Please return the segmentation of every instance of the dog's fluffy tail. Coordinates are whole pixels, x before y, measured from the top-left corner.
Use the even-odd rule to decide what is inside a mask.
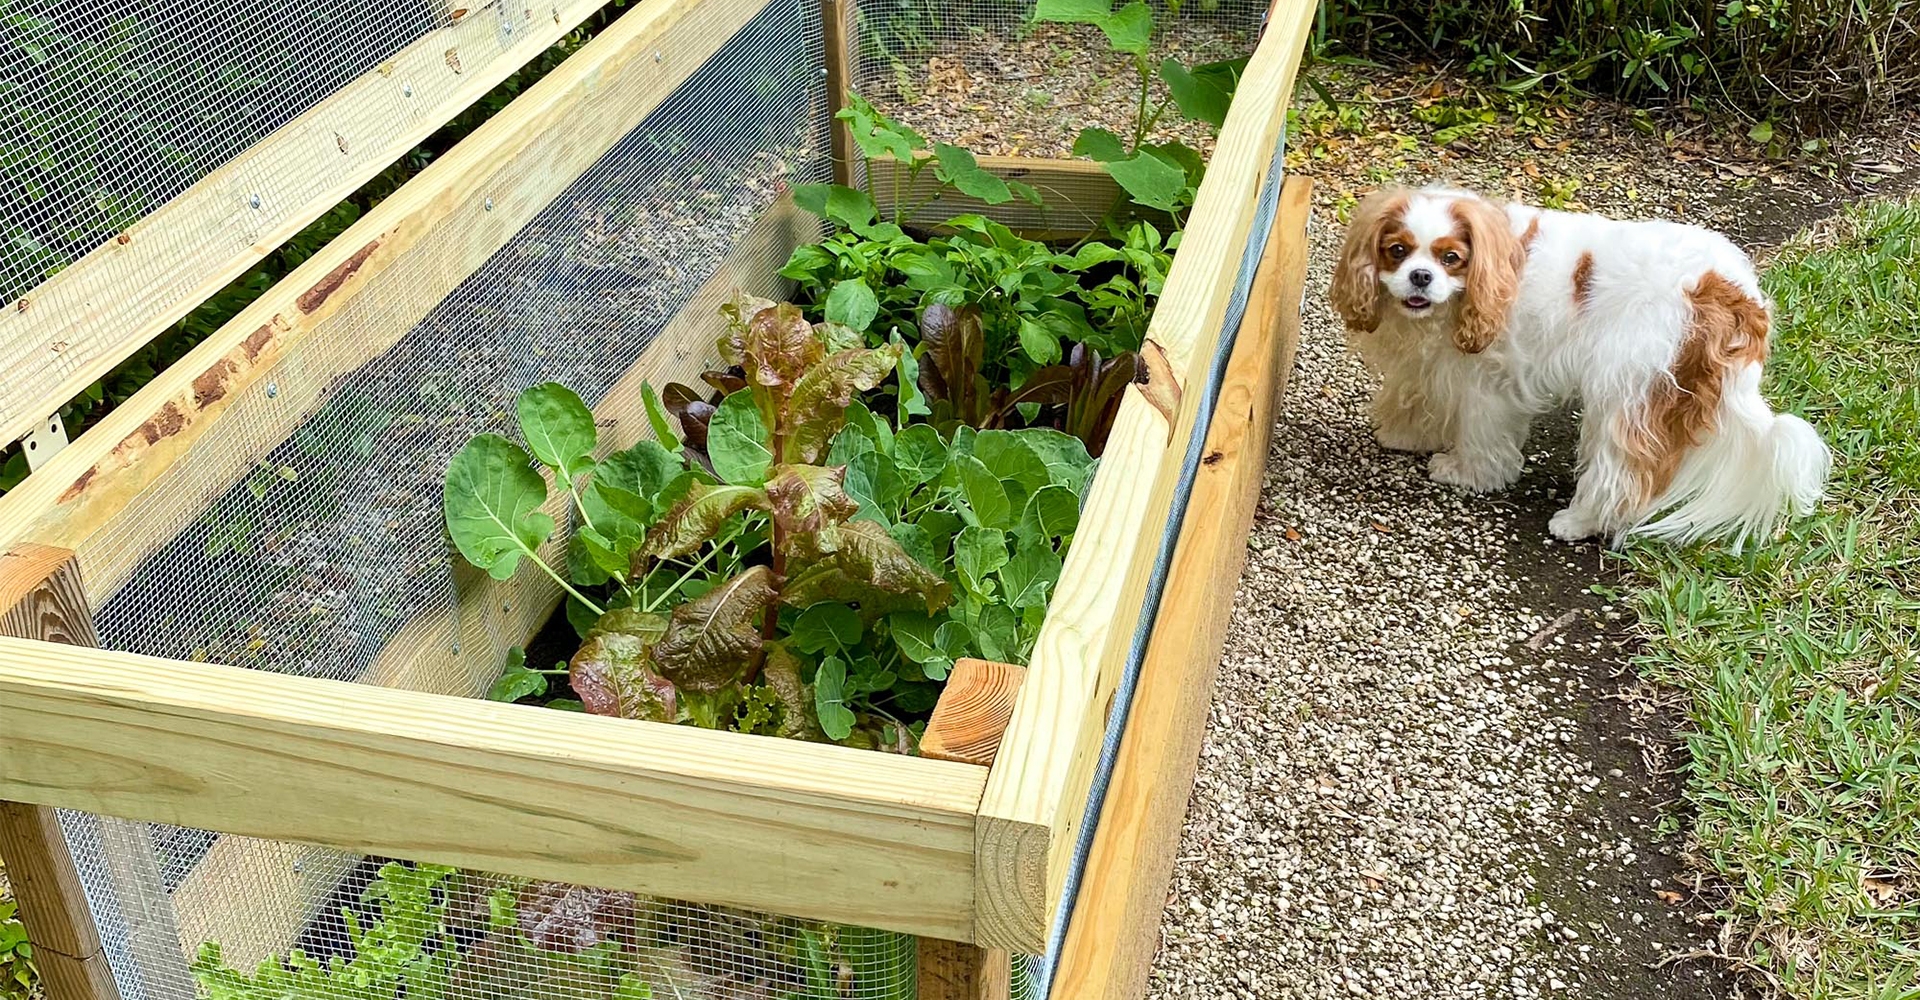
[[[1649,521],[1629,529],[1628,535],[1643,535],[1682,544],[1708,537],[1731,536],[1737,553],[1749,539],[1767,540],[1784,517],[1810,512],[1821,499],[1831,466],[1831,452],[1812,426],[1796,415],[1774,413],[1759,392],[1761,365],[1755,363],[1727,371],[1713,434],[1686,454],[1664,496],[1655,504]]]

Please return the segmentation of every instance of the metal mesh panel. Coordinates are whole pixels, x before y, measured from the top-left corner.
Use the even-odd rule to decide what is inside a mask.
[[[211,500],[189,503],[195,487],[163,478],[143,500],[202,512],[144,560],[96,616],[107,648],[344,680],[361,680],[404,637],[432,669],[410,675],[448,693],[475,695],[484,685],[461,641],[497,623],[460,621],[462,586],[441,524],[440,484],[448,458],[476,432],[508,429],[515,395],[535,382],[561,380],[594,405],[608,395],[684,306],[718,282],[773,290],[786,245],[750,237],[787,185],[825,178],[825,110],[818,0],[776,0],[390,348],[337,378],[326,362],[353,341],[391,343],[375,326],[382,295],[404,295],[413,281],[452,284],[449,257],[472,236],[457,225],[437,227],[352,298],[327,330],[274,369],[267,391],[241,399],[177,466],[252,468]],[[400,939],[421,963],[394,997],[474,997],[665,997],[911,997],[914,945],[899,935],[559,886],[531,886],[461,873],[436,881],[407,913],[382,923],[382,901],[420,874],[328,850],[67,812],[61,818],[124,1000],[185,1000],[208,991],[188,964],[207,942],[219,944],[221,965],[247,975],[296,947],[319,965],[303,973],[323,995],[380,996],[327,968]],[[311,391],[322,400],[290,434],[264,438],[280,399]],[[143,551],[131,515],[94,544],[107,559]]]
[[[0,319],[0,358],[13,375],[0,383],[0,424],[17,419],[50,387],[112,351],[129,332],[176,303],[198,301],[217,267],[284,239],[313,212],[349,192],[351,181],[385,166],[399,151],[394,141],[442,122],[478,94],[474,81],[504,75],[503,54],[535,34],[550,38],[593,9],[579,0],[473,4],[436,0],[96,0],[0,0],[0,174],[0,300],[15,304]],[[39,284],[52,274],[90,255],[86,282]],[[134,225],[174,199],[178,213],[164,225]],[[271,135],[281,144],[271,156],[254,147]],[[329,99],[326,114],[289,126]]]

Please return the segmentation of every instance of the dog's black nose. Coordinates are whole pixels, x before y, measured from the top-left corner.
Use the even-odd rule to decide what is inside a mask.
[[[1414,286],[1422,288],[1429,286],[1432,280],[1432,275],[1430,271],[1425,269],[1415,269],[1409,275],[1409,279]]]

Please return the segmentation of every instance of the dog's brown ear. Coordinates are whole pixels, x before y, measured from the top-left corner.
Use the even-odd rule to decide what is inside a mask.
[[[1376,256],[1381,236],[1388,225],[1399,223],[1408,199],[1404,192],[1380,191],[1368,196],[1356,207],[1334,274],[1330,291],[1330,302],[1351,330],[1371,332],[1379,328],[1379,290]]]
[[[1518,291],[1527,256],[1525,244],[1512,233],[1507,213],[1495,203],[1479,198],[1461,198],[1452,204],[1452,213],[1465,233],[1469,248],[1465,303],[1458,316],[1453,333],[1454,344],[1465,353],[1476,354],[1486,350],[1507,325]]]

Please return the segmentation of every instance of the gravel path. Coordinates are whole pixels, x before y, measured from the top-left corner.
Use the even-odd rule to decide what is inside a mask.
[[[1536,434],[1528,475],[1510,491],[1474,498],[1427,480],[1424,458],[1384,452],[1372,441],[1364,409],[1374,381],[1345,347],[1324,295],[1341,231],[1334,212],[1373,184],[1445,179],[1508,195],[1557,178],[1582,178],[1578,194],[1596,210],[1678,216],[1721,226],[1756,252],[1848,196],[1847,183],[1730,162],[1716,147],[1692,157],[1638,133],[1622,110],[1590,105],[1563,142],[1497,126],[1467,145],[1382,152],[1364,134],[1416,130],[1398,110],[1350,127],[1296,136],[1293,168],[1320,179],[1301,349],[1278,429],[1163,929],[1151,994],[1162,998],[1596,998],[1638,1000],[1744,996],[1741,984],[1715,956],[1718,926],[1680,857],[1679,779],[1668,759],[1675,719],[1631,674],[1624,616],[1601,595],[1618,574],[1596,546],[1554,543],[1544,523],[1571,490],[1572,423],[1563,417]],[[1874,150],[1912,153],[1910,133],[1882,138]]]

